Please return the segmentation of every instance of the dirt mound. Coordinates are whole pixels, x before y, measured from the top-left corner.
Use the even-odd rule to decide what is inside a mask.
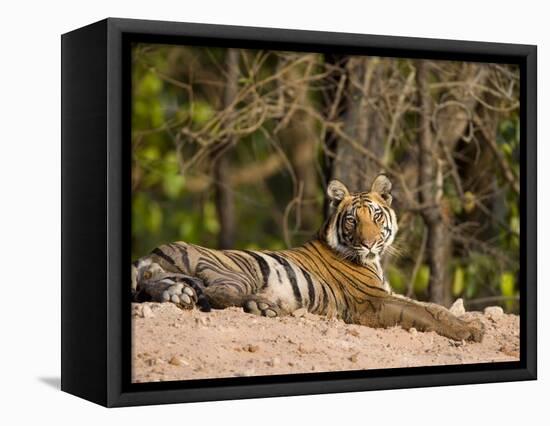
[[[479,318],[486,325],[486,334],[482,343],[456,342],[431,332],[406,331],[398,327],[387,329],[376,329],[355,325],[302,312],[295,316],[271,319],[247,314],[236,308],[204,313],[197,310],[183,311],[171,304],[143,303],[132,306],[133,348],[133,382],[144,382],[330,371],[512,361],[519,361],[519,316],[503,314],[497,309],[488,308],[485,314],[474,312],[464,314],[465,319]]]

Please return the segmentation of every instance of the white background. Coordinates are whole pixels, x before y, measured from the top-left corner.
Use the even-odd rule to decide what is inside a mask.
[[[437,1],[432,3],[414,0],[372,2],[357,0],[319,1],[245,0],[113,1],[94,0],[65,2],[47,1],[3,1],[1,5],[0,127],[0,328],[0,418],[3,424],[26,424],[30,422],[93,425],[122,424],[242,424],[252,423],[285,425],[304,424],[441,424],[450,425],[491,424],[541,424],[548,422],[549,380],[546,359],[548,352],[548,289],[548,272],[544,240],[549,236],[549,195],[544,193],[550,177],[545,161],[548,157],[549,92],[547,84],[550,73],[549,45],[550,25],[543,1]],[[394,35],[539,44],[539,227],[539,381],[532,382],[237,401],[107,410],[59,391],[60,357],[60,34],[109,16]]]

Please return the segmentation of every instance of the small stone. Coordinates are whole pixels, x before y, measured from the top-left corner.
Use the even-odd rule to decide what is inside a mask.
[[[280,358],[276,357],[275,357],[274,358],[268,361],[267,364],[272,367],[278,366],[279,365],[281,361]]]
[[[141,316],[144,318],[153,318],[154,316],[154,315],[149,305],[144,305],[141,312]]]
[[[177,356],[175,356],[171,358],[169,362],[171,365],[178,366],[186,366],[190,364],[182,358]]]
[[[298,347],[298,352],[303,354],[307,354],[315,352],[313,347],[309,345],[305,345],[301,343]]]
[[[292,313],[293,318],[294,317],[297,318],[301,318],[305,316],[307,312],[308,312],[306,308],[300,308],[296,310]]]
[[[350,361],[354,363],[356,363],[358,360],[358,353],[354,353],[356,354],[351,355],[349,358]]]
[[[451,313],[455,315],[456,316],[461,316],[465,314],[466,312],[464,307],[463,298],[458,298],[449,309]]]
[[[260,349],[258,345],[253,345],[249,344],[244,347],[244,350],[249,352],[254,353],[258,351]]]
[[[413,327],[412,326],[409,330],[408,329],[409,333],[413,335],[417,335],[418,333],[417,329]]]
[[[238,376],[243,377],[253,376],[255,374],[255,370],[253,369],[248,369],[241,372],[238,372],[234,375]]]
[[[355,329],[348,329],[347,332],[347,334],[349,334],[355,337],[359,337],[360,335],[359,331]]]
[[[491,319],[496,319],[500,317],[504,314],[503,309],[499,306],[489,306],[484,309],[484,315],[490,318]]]

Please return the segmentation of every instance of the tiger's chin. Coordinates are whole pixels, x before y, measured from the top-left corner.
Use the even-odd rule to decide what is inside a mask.
[[[380,259],[380,253],[376,253],[371,251],[369,252],[362,252],[358,253],[357,257],[359,261],[357,262],[365,266],[374,264],[378,264]]]

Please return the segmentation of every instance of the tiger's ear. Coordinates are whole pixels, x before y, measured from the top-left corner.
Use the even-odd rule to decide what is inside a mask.
[[[386,175],[380,174],[375,179],[371,187],[371,192],[375,192],[381,195],[381,196],[389,206],[390,204],[391,206],[392,198],[391,192],[392,188],[392,184]]]
[[[332,205],[335,206],[341,202],[343,198],[349,195],[349,192],[346,186],[341,182],[337,180],[332,180],[329,184],[327,190],[327,195]]]

